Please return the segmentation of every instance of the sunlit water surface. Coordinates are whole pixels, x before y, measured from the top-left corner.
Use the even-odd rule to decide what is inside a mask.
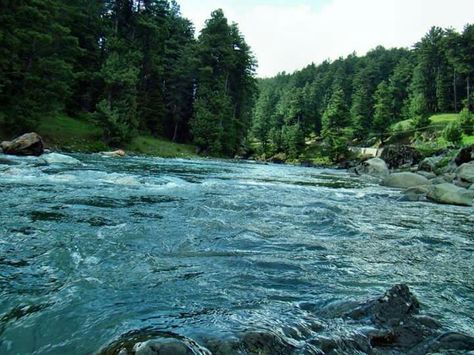
[[[248,330],[271,330],[284,335],[293,327],[314,329],[314,321],[324,326],[329,337],[354,331],[344,320],[331,317],[329,305],[348,300],[360,300],[379,295],[396,283],[407,283],[420,300],[424,311],[435,316],[448,329],[471,333],[474,328],[474,209],[425,203],[399,202],[399,193],[350,176],[345,171],[207,160],[171,160],[133,157],[117,160],[91,155],[74,155],[82,165],[45,165],[33,158],[13,158],[14,164],[0,163],[0,354],[79,354],[94,353],[129,331],[145,329],[188,337],[198,342],[207,337],[226,339]]]

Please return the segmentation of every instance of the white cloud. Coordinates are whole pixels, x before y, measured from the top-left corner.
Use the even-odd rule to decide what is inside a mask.
[[[241,31],[252,48],[259,62],[258,75],[263,76],[270,76],[282,71],[290,72],[303,67],[313,62],[319,63],[326,59],[333,59],[350,54],[354,51],[362,55],[379,44],[387,47],[409,47],[421,38],[431,26],[452,27],[461,30],[466,23],[473,22],[474,0],[332,0],[323,6],[313,7],[307,2],[289,1],[275,5],[269,0],[260,6],[256,0],[252,5],[230,0],[181,0],[182,13],[195,23],[197,30],[200,30],[213,9],[222,8],[230,21],[237,22]]]

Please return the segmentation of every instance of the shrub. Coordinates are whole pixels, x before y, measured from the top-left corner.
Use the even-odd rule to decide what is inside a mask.
[[[462,130],[460,124],[457,122],[451,122],[451,123],[447,125],[443,132],[443,137],[447,142],[457,146],[462,142]]]
[[[472,113],[466,108],[464,108],[460,113],[460,122],[462,129],[463,132],[467,135],[472,135],[474,132],[474,119]]]

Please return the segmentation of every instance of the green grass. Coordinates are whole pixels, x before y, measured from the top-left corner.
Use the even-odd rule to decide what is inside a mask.
[[[37,130],[50,148],[63,150],[81,152],[96,152],[109,149],[101,140],[102,134],[102,130],[89,120],[73,118],[65,115],[59,115],[45,118],[40,124]]]
[[[440,114],[434,115],[430,117],[431,123],[427,130],[438,132],[439,137],[436,142],[437,146],[442,147],[448,146],[447,144],[441,136],[441,133],[448,124],[455,121],[459,119],[459,114],[448,113],[450,114]],[[411,125],[412,120],[408,119],[397,123],[392,125],[392,130],[395,126],[400,125],[403,131],[408,131],[411,133],[412,128]],[[471,136],[464,135],[462,145],[467,145],[474,144],[474,135],[469,135]]]
[[[128,152],[149,155],[158,156],[166,158],[172,158],[179,157],[188,158],[197,157],[196,148],[192,145],[178,144],[166,140],[148,136],[138,136],[131,141],[124,149]]]
[[[37,132],[42,136],[45,141],[47,146],[53,149],[77,152],[95,152],[111,150],[102,140],[102,129],[86,118],[73,118],[66,115],[59,115],[45,118],[38,127]],[[123,147],[127,153],[158,156],[167,158],[172,157],[197,157],[194,146],[174,143],[166,140],[149,136],[137,136],[128,144]]]

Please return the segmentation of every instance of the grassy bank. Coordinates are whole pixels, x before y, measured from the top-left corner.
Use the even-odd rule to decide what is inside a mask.
[[[86,118],[73,118],[66,115],[57,115],[53,117],[47,117],[41,121],[37,129],[38,134],[40,134],[48,147],[54,150],[58,150],[76,152],[98,152],[113,149],[102,142],[102,129],[92,121]],[[161,138],[139,135],[122,148],[129,154],[140,154],[164,157],[169,158],[177,157],[188,158],[197,157],[196,151],[194,146],[174,143]],[[8,137],[0,134],[1,139],[10,139],[13,137]]]
[[[439,114],[431,116],[430,118],[431,124],[422,131],[428,131],[436,133],[437,139],[433,143],[443,147],[448,145],[446,141],[442,137],[442,132],[449,123],[459,120],[459,114],[449,113],[451,114]],[[408,119],[397,123],[391,126],[392,130],[396,129],[401,130],[413,135],[414,133],[412,126],[412,120]],[[464,133],[463,138],[462,145],[474,144],[474,135],[465,135]]]

